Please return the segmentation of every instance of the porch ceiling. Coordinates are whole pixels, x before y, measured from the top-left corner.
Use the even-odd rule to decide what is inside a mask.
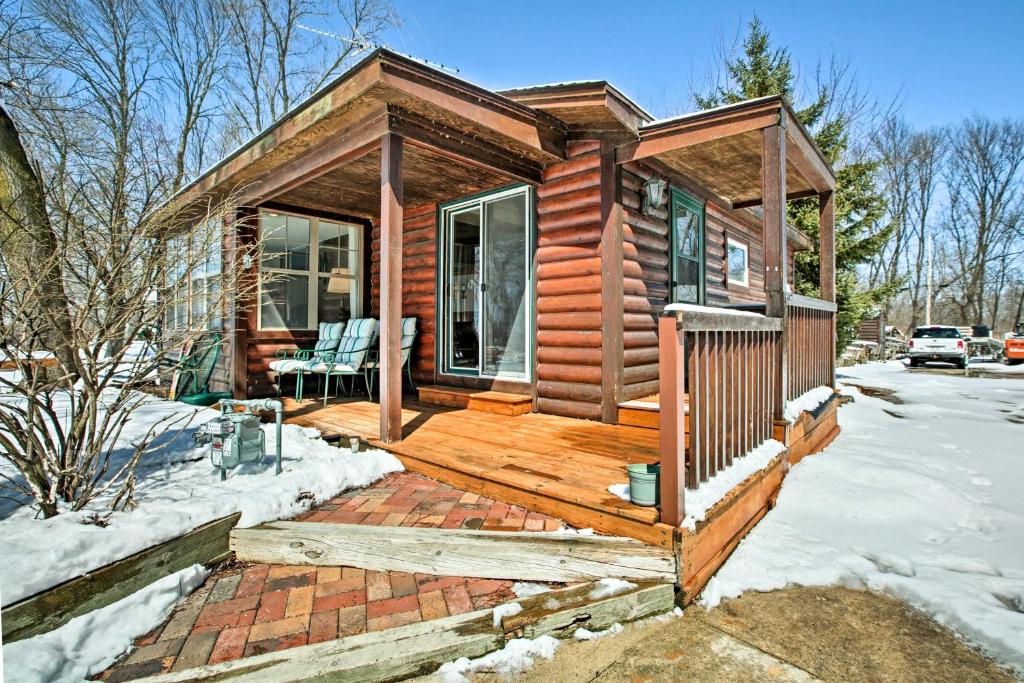
[[[365,217],[375,221],[379,218],[381,153],[379,145],[360,157],[335,168],[275,197],[274,202],[290,206]],[[458,161],[434,151],[414,144],[407,144],[405,148],[403,160],[404,201],[407,207],[451,200],[509,184],[514,180],[500,173]]]
[[[652,158],[689,178],[737,208],[759,205],[762,201],[761,169],[762,147],[762,129],[782,123],[786,129],[786,192],[789,199],[810,196],[833,189],[836,180],[829,165],[783,99],[778,97],[768,97],[648,124],[640,129],[639,140],[620,146],[617,150],[617,161],[621,163]]]

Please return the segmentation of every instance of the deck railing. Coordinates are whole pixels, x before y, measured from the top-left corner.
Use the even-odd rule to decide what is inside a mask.
[[[677,527],[684,519],[684,488],[695,489],[719,471],[771,438],[778,391],[782,375],[779,361],[783,320],[753,313],[694,306],[664,312],[659,323],[661,489],[662,521]]]
[[[836,305],[830,302],[799,295],[791,295],[787,298],[786,315],[786,369],[787,373],[786,400],[792,400],[817,387],[833,385],[835,372],[835,319]]]

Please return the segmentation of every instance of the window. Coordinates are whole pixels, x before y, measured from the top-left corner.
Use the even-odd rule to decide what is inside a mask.
[[[703,303],[704,295],[704,206],[692,197],[673,188],[671,194],[672,247],[671,272],[671,303]]]
[[[218,329],[222,328],[221,303],[221,289],[222,261],[220,220],[212,220],[188,235],[171,239],[167,242],[167,277],[169,286],[177,285],[171,294],[172,300],[166,311],[166,326],[168,330],[209,329]]]
[[[259,329],[315,329],[320,322],[336,322],[361,316],[362,226],[317,218],[264,210],[260,216],[263,257],[260,267],[260,273],[273,276],[263,278],[259,309]]]
[[[745,287],[749,286],[748,245],[728,237],[727,241],[726,260],[727,277],[730,284],[735,284]]]

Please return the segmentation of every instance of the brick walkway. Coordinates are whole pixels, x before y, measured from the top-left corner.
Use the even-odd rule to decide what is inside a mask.
[[[235,564],[218,570],[172,614],[167,623],[138,640],[134,651],[99,678],[113,682],[204,665],[490,607],[514,598],[509,581],[370,571],[350,568]],[[392,474],[367,489],[348,492],[311,509],[296,519],[315,522],[518,531],[553,531],[563,526],[560,521],[457,489],[412,473]]]

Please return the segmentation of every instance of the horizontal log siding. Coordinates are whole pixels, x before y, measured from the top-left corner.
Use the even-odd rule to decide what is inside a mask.
[[[765,302],[764,255],[763,237],[760,230],[756,230],[746,223],[731,215],[727,211],[709,203],[706,209],[705,243],[706,247],[706,286],[707,306]],[[748,287],[727,282],[726,258],[727,243],[729,237],[748,246]]]
[[[402,253],[402,317],[417,317],[418,332],[412,355],[413,376],[419,382],[433,382],[435,378],[437,243],[437,204],[429,204],[405,210],[404,215]],[[380,273],[380,225],[375,225],[372,230],[372,238],[370,248],[370,307],[372,316],[379,319]]]
[[[548,167],[545,171],[543,184],[537,188],[537,360],[536,367],[537,409],[541,412],[578,418],[601,419],[601,268],[600,143],[587,141],[569,144],[567,161]]]
[[[641,211],[641,194],[643,184],[652,173],[641,164],[627,164],[623,170],[623,192],[624,234],[623,267],[625,306],[624,313],[624,400],[631,400],[658,393],[658,347],[657,318],[668,301],[670,272],[669,263],[670,228],[668,207],[664,208],[653,215],[644,215]]]

